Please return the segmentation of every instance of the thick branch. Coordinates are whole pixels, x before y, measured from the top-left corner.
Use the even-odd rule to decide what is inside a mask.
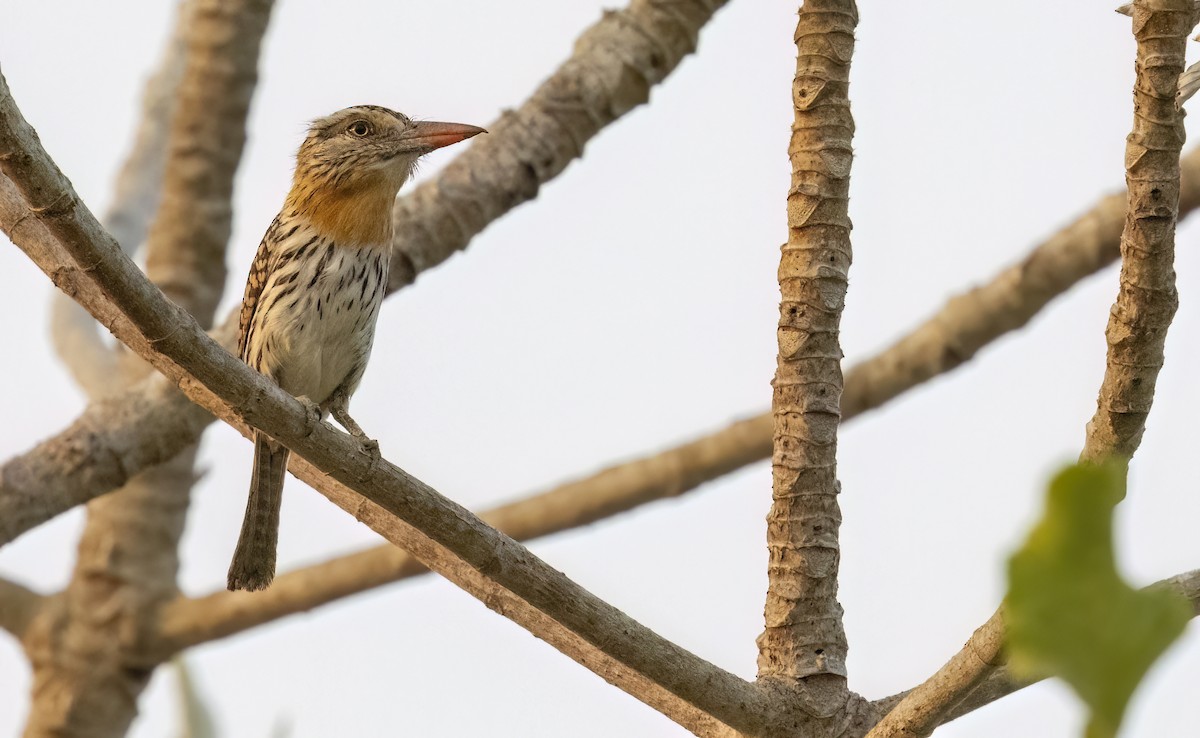
[[[777,333],[779,349],[773,396],[774,435],[772,507],[767,520],[769,559],[764,631],[759,638],[759,678],[790,682],[817,674],[845,678],[847,646],[837,594],[840,512],[837,501],[836,445],[843,385],[839,328],[851,259],[850,222],[847,211],[854,125],[848,98],[849,68],[858,13],[853,0],[806,0],[801,9],[795,36],[798,48],[797,70],[793,85],[794,121],[789,149],[792,165],[792,183],[787,202],[789,237],[783,248],[778,277],[782,299]]]
[[[77,279],[102,286],[103,295],[81,289],[79,299],[87,307],[106,299],[118,304],[128,321],[107,326],[124,342],[157,367],[171,371],[182,365],[193,380],[181,382],[184,392],[231,424],[247,423],[282,441],[326,475],[305,474],[308,481],[433,569],[596,672],[690,728],[700,729],[698,711],[740,730],[754,729],[766,707],[759,692],[751,685],[670,643],[577,585],[521,546],[393,465],[362,453],[354,439],[309,416],[303,405],[214,343],[191,317],[156,290],[102,229],[49,159],[20,115],[0,76],[0,168],[19,187],[31,210],[87,273]],[[48,275],[79,270],[32,251],[30,255]],[[334,480],[370,498],[342,494]],[[130,323],[140,338],[126,335]]]
[[[1186,40],[1195,23],[1192,0],[1138,0],[1133,6],[1133,27],[1137,45],[1134,92],[1134,125],[1126,144],[1127,213],[1121,241],[1122,264],[1118,297],[1111,311],[1106,333],[1108,344],[1107,364],[1094,418],[1089,422],[1082,459],[1096,462],[1112,455],[1131,459],[1140,443],[1152,402],[1158,374],[1163,363],[1166,334],[1178,305],[1174,267],[1174,237],[1180,198],[1180,153],[1185,137],[1182,112],[1174,106],[1179,75],[1183,72]]]
[[[700,30],[727,0],[633,0],[626,9],[608,12],[576,40],[572,55],[518,109],[506,112],[488,127],[490,135],[481,137],[437,175],[397,201],[394,210],[394,242],[390,291],[411,284],[421,272],[437,265],[468,245],[471,239],[503,214],[536,196],[540,187],[563,171],[570,162],[582,155],[585,144],[605,127],[648,100],[651,88],[664,80],[697,45]]]
[[[6,631],[18,640],[22,639],[29,624],[42,608],[45,597],[11,580],[0,577],[0,629]]]
[[[145,238],[147,227],[158,206],[165,168],[169,122],[175,108],[176,93],[183,73],[186,47],[185,31],[194,2],[184,1],[177,8],[173,32],[157,70],[146,83],[142,101],[142,113],[132,147],[115,180],[113,200],[103,221],[106,228],[128,253],[132,254]],[[50,332],[54,348],[60,360],[90,397],[102,397],[119,388],[119,352],[104,339],[95,320],[79,305],[61,292],[55,292],[51,302]]]

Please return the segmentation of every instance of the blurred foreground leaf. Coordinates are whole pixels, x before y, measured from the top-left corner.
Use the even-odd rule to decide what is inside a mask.
[[[1025,678],[1057,676],[1068,682],[1091,710],[1086,736],[1104,738],[1115,735],[1131,695],[1153,662],[1182,632],[1193,612],[1189,603],[1176,593],[1164,590],[1134,590],[1121,579],[1116,569],[1112,536],[1112,516],[1115,505],[1124,497],[1125,467],[1117,463],[1105,465],[1075,465],[1060,472],[1051,483],[1043,516],[1009,563],[1009,593],[1006,601],[1009,659],[1014,673]]]
[[[217,732],[211,712],[192,679],[188,664],[182,656],[175,656],[172,661],[176,674],[177,693],[180,707],[181,719],[180,734],[182,738],[216,738]]]

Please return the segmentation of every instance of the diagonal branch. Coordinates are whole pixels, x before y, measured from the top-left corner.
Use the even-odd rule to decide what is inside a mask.
[[[1101,199],[1096,205],[986,283],[952,298],[935,314],[880,353],[848,369],[842,401],[842,424],[881,406],[915,386],[961,366],[991,341],[1022,327],[1056,297],[1117,259],[1126,198],[1115,194]],[[584,525],[648,503],[685,494],[722,475],[771,456],[772,414],[764,413],[667,450],[614,465],[589,476],[482,514],[484,519],[520,541]],[[200,598],[172,603],[163,626],[188,644],[220,637],[359,592],[426,571],[402,551],[385,545],[282,575],[268,592],[254,599],[224,590]],[[1185,157],[1181,208],[1188,213],[1200,206],[1200,148]]]
[[[0,577],[0,629],[6,631],[18,640],[22,639],[29,624],[41,609],[46,597],[35,592],[14,581]]]
[[[422,562],[618,686],[695,731],[709,734],[721,728],[714,721],[751,733],[767,708],[758,689],[657,635],[587,591],[516,543],[392,464],[362,453],[354,439],[309,416],[303,405],[213,342],[190,316],[155,289],[99,225],[43,151],[31,128],[24,122],[0,76],[0,168],[17,185],[30,208],[29,216],[41,221],[82,269],[65,262],[59,255],[30,248],[26,253],[48,274],[60,281],[70,272],[80,301],[100,319],[105,301],[118,305],[126,320],[105,325],[155,367],[180,374],[181,390],[235,427],[244,422],[285,443],[322,473],[304,471],[301,477],[389,539],[413,552]],[[342,484],[357,494],[342,492]]]
[[[904,695],[879,701],[888,705],[887,715],[867,734],[866,738],[918,738],[930,735],[936,727],[945,722],[950,711],[992,674],[999,665],[1004,636],[1003,610],[997,610],[995,614],[975,632],[961,650],[930,678]]]
[[[986,283],[950,299],[939,311],[882,352],[848,369],[842,403],[842,421],[879,407],[912,387],[962,365],[993,340],[1024,325],[1053,299],[1117,258],[1126,198],[1112,194]],[[66,430],[0,467],[0,542],[5,542],[53,517],[124,484],[132,474],[170,458],[196,439],[212,418],[181,395],[162,377],[156,376],[112,399],[94,403]],[[710,480],[771,455],[771,414],[764,413],[668,450],[612,467],[575,484],[565,486],[556,505],[572,505],[583,499],[577,526],[646,502],[683,494]],[[1193,149],[1183,161],[1182,213],[1190,213],[1200,206],[1200,149]],[[15,190],[0,176],[0,222],[13,222],[26,210]],[[235,345],[235,316],[210,334],[228,349]],[[36,220],[22,223],[23,238],[53,239]]]
[[[847,209],[854,126],[848,96],[849,71],[858,16],[854,0],[806,0],[801,8],[795,36],[798,49],[797,70],[793,86],[794,121],[789,149],[793,177],[787,200],[788,242],[783,246],[778,275],[781,297],[778,331],[778,360],[773,385],[774,446],[772,506],[767,518],[768,590],[764,611],[765,629],[759,637],[758,678],[788,685],[815,675],[833,677],[831,699],[844,701],[847,645],[842,620],[842,606],[837,602],[840,511],[837,501],[836,450],[843,384],[839,330],[851,260],[850,223]]]
[[[477,207],[492,219],[534,196],[538,186],[562,171],[591,135],[647,99],[650,85],[662,81],[694,47],[699,30],[725,2],[721,0],[635,0],[626,10],[609,14],[582,34],[572,55],[506,123],[490,128],[489,145],[503,152],[500,169],[481,170],[483,157],[473,145],[436,179],[396,202],[392,291],[413,281],[421,271],[442,262],[487,224],[461,212],[464,207]],[[154,379],[121,395],[109,414],[93,406],[67,431],[0,467],[0,545],[62,512],[115,489],[143,468],[169,459],[197,439],[208,421],[184,398],[164,391],[162,380]],[[0,212],[10,224],[21,219],[25,206],[11,189],[0,186]],[[41,238],[44,232],[37,224],[22,224],[23,238]],[[449,226],[450,219],[471,218],[470,230]],[[227,348],[236,339],[232,332],[213,333]],[[470,173],[462,183],[443,179],[448,172]],[[487,193],[473,206],[462,205],[480,199],[473,193],[476,187]],[[61,464],[64,450],[70,455],[70,463]],[[229,319],[236,326],[236,310]]]
[[[648,100],[651,88],[664,80],[697,45],[700,30],[728,0],[633,0],[626,9],[609,11],[576,40],[572,55],[521,106],[488,125],[489,136],[479,138],[440,173],[397,201],[393,213],[395,233],[389,290],[394,291],[413,282],[420,273],[439,264],[466,246],[475,235],[513,208],[536,197],[539,187],[561,173],[571,161],[581,156],[586,143],[601,130]]]
[[[1003,621],[994,615],[986,624],[976,631],[960,651],[929,680],[910,691],[875,701],[874,705],[889,713],[866,738],[880,738],[887,735],[906,736],[927,735],[940,725],[967,714],[1034,683],[1015,680],[993,648],[1003,642]],[[1148,588],[1169,588],[1192,602],[1195,615],[1200,616],[1200,568],[1155,583]],[[997,668],[984,669],[970,665],[975,658]],[[909,732],[889,732],[899,726],[906,726]]]

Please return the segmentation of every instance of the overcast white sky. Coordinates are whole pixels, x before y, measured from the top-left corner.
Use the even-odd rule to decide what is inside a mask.
[[[768,407],[775,352],[777,246],[784,240],[795,1],[733,0],[704,31],[699,48],[643,107],[600,135],[540,197],[489,228],[468,250],[385,304],[374,358],[355,403],[357,417],[391,459],[459,502],[478,510],[622,459],[698,435]],[[1127,19],[1111,12],[1117,2],[863,2],[851,91],[857,125],[851,208],[855,256],[842,336],[848,364],[879,350],[957,292],[988,277],[1121,183],[1123,142],[1130,125],[1133,46]],[[1037,513],[1047,476],[1078,453],[1103,369],[1103,328],[1117,285],[1112,268],[1058,301],[1028,328],[995,344],[965,368],[845,427],[841,440],[843,583],[852,688],[874,698],[908,688],[932,673],[990,615],[1003,591],[1003,560]],[[684,731],[440,579],[430,577],[374,591],[188,654],[225,737],[254,738],[287,721],[295,738],[398,735],[677,736]],[[238,189],[226,309],[235,303],[259,237],[282,201],[305,120],[366,101],[427,118],[486,124],[503,108],[517,105],[567,56],[578,33],[598,18],[604,2],[533,0],[428,2],[281,0],[268,37]],[[765,586],[764,522],[771,478],[765,461],[669,502],[532,545],[537,554],[666,637],[747,678],[753,677]],[[0,25],[0,65],[26,115],[93,210],[102,211],[135,118],[142,81],[158,56],[169,22],[169,3],[11,2]],[[1197,386],[1197,227],[1190,221],[1178,232],[1181,308],[1170,335],[1159,395],[1117,524],[1123,569],[1138,584],[1200,566],[1194,525],[1200,514],[1195,473]],[[45,343],[49,282],[13,248],[0,248],[0,312],[6,320],[0,459],[65,426],[85,405]],[[182,588],[197,594],[222,586],[244,506],[252,447],[223,425],[205,433],[200,483],[183,543]],[[280,567],[291,568],[377,543],[373,534],[291,478],[283,516]],[[1075,736],[1082,715],[1065,687],[1046,683],[950,725],[939,736]],[[1194,625],[1136,696],[1124,736],[1183,735],[1196,728],[1175,706],[1193,698],[1200,679],[1200,640]],[[0,572],[49,591],[66,583],[83,517],[77,509],[0,550]],[[24,658],[11,639],[0,637],[0,737],[19,733],[31,678]],[[135,738],[172,735],[177,717],[171,676],[160,670],[142,700]],[[424,177],[457,152],[430,156]]]

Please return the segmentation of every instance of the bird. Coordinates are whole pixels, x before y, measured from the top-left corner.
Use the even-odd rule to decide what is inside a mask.
[[[372,348],[379,309],[386,290],[390,257],[393,200],[424,154],[486,132],[474,125],[416,120],[385,107],[359,104],[313,121],[297,153],[292,184],[280,211],[265,232],[249,271],[239,317],[238,357],[272,380],[322,418],[330,414],[371,454],[378,456],[378,446],[348,413],[349,400],[361,381]],[[254,460],[246,511],[227,579],[228,590],[263,590],[274,578],[281,501],[289,449],[263,432],[254,431]]]

